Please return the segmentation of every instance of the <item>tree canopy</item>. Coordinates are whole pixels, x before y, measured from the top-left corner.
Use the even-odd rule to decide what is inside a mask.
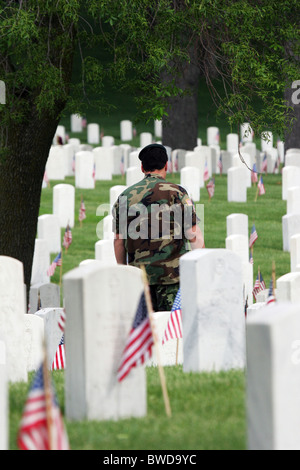
[[[141,119],[161,118],[167,109],[167,98],[183,91],[174,86],[174,81],[162,82],[160,73],[162,69],[169,69],[173,74],[180,73],[180,64],[190,59],[189,49],[191,45],[198,51],[196,60],[206,80],[219,112],[224,113],[232,127],[241,122],[250,122],[258,132],[269,129],[282,135],[285,129],[291,125],[291,116],[287,111],[284,95],[284,89],[299,77],[299,3],[295,0],[270,2],[266,0],[213,0],[154,0],[97,0],[87,1],[81,0],[57,1],[34,0],[30,1],[0,1],[0,53],[1,67],[0,78],[5,81],[7,92],[7,106],[0,108],[2,124],[22,119],[26,114],[29,101],[33,100],[40,115],[57,111],[56,102],[65,103],[70,111],[83,113],[90,105],[105,106],[104,80],[111,80],[119,88],[133,92],[140,111]],[[77,50],[82,59],[81,74],[74,80],[70,81],[70,66],[64,67]],[[224,93],[218,93],[212,76],[224,84]],[[103,63],[103,50],[107,55],[107,60]]]

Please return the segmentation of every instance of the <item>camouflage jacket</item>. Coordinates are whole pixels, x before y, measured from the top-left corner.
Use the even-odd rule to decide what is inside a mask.
[[[136,266],[145,265],[150,286],[156,284],[171,284],[179,282],[179,258],[188,251],[185,231],[197,222],[194,206],[185,189],[180,186],[166,181],[158,175],[153,173],[145,176],[143,180],[126,189],[119,197],[113,208],[113,224],[114,232],[121,235],[124,241],[128,257],[128,264]]]

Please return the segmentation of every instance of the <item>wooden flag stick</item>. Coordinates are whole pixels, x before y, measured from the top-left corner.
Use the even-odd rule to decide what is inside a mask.
[[[166,413],[168,417],[171,417],[171,410],[169,400],[164,372],[160,362],[159,348],[158,346],[157,335],[154,327],[152,315],[153,313],[153,309],[147,277],[146,271],[144,265],[141,265],[141,271],[142,269],[144,287],[145,297],[147,307],[149,316],[150,324],[152,332],[156,354],[160,379],[163,395],[165,406]]]
[[[44,387],[45,397],[46,415],[47,427],[49,439],[49,450],[56,450],[55,448],[53,436],[53,428],[52,405],[52,398],[49,373],[47,361],[46,345],[44,341],[43,347],[44,351],[43,370]]]

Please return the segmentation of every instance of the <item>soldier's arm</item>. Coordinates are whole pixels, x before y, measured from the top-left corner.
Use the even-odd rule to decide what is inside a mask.
[[[116,260],[118,264],[127,264],[126,261],[126,252],[124,244],[124,240],[121,238],[119,234],[115,234],[114,245],[114,249]]]

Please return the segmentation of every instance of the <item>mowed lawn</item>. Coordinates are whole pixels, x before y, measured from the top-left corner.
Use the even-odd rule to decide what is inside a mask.
[[[220,450],[227,449],[238,450],[247,448],[245,375],[244,371],[233,371],[218,373],[183,373],[182,366],[165,367],[166,380],[173,417],[166,417],[157,367],[147,368],[148,408],[147,417],[138,419],[128,419],[115,422],[66,422],[71,449],[118,450]],[[282,251],[282,217],[286,212],[286,204],[281,197],[281,175],[264,175],[266,194],[255,201],[256,187],[248,188],[248,203],[227,203],[227,179],[226,175],[216,176],[215,197],[209,203],[207,191],[202,188],[200,202],[204,204],[204,225],[206,248],[225,248],[226,228],[226,217],[233,213],[243,213],[249,216],[249,232],[254,221],[259,236],[254,248],[254,279],[259,265],[267,286],[271,277],[273,260],[276,264],[276,278],[290,271],[290,261],[289,254]],[[63,274],[74,268],[83,260],[95,258],[95,244],[98,239],[97,228],[101,218],[96,215],[97,207],[109,201],[109,188],[113,185],[125,184],[125,178],[121,176],[114,176],[112,181],[97,181],[95,190],[86,190],[76,189],[76,224],[72,231],[73,237],[72,245],[63,257]],[[28,383],[18,383],[10,386],[10,449],[17,449],[16,438],[32,375],[30,372]],[[64,371],[55,371],[52,375],[56,388],[61,409],[64,414]],[[40,214],[52,213],[52,187],[58,182],[52,181],[50,188],[43,189],[40,210]],[[87,217],[80,228],[78,217],[81,195],[84,199]],[[179,174],[172,174],[167,178],[174,182],[179,182]],[[59,283],[59,269],[50,281]],[[64,182],[74,184],[74,178],[68,177]]]

